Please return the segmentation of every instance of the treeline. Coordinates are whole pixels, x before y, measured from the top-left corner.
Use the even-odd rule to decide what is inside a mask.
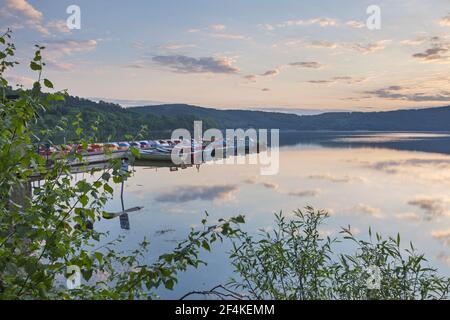
[[[36,136],[42,136],[41,130],[52,129],[50,139],[56,143],[77,139],[76,126],[82,126],[85,137],[93,137],[100,142],[126,140],[130,137],[135,137],[139,132],[143,132],[143,138],[160,138],[162,131],[169,131],[179,128],[193,130],[194,121],[199,120],[203,121],[203,130],[210,128],[227,129],[244,128],[265,128],[269,129],[318,131],[316,130],[343,131],[365,130],[372,131],[450,131],[450,107],[442,107],[423,109],[402,110],[383,112],[338,112],[307,116],[300,116],[293,114],[244,110],[223,110],[180,104],[124,108],[117,104],[102,101],[96,102],[78,97],[66,96],[65,101],[60,101],[50,106],[46,111],[41,113],[35,127]],[[67,123],[61,130],[56,130],[63,120]],[[78,116],[81,120],[80,125],[72,125]]]
[[[82,98],[70,96],[66,96],[65,101],[58,102],[51,105],[47,110],[40,113],[39,118],[34,127],[37,136],[43,136],[45,131],[50,131],[48,138],[55,143],[69,142],[77,139],[77,134],[76,129],[79,125],[83,130],[82,135],[88,137],[95,137],[96,140],[100,142],[125,140],[130,137],[136,137],[139,139],[157,137],[154,135],[162,131],[167,131],[182,128],[193,130],[194,121],[199,119],[194,115],[176,115],[172,116],[148,114],[144,115],[133,111],[132,108],[124,108],[119,105],[102,101],[96,102]],[[205,128],[212,127],[216,127],[217,123],[211,119],[202,119]],[[81,119],[78,125],[74,125],[77,119]],[[141,133],[141,137],[137,136]]]

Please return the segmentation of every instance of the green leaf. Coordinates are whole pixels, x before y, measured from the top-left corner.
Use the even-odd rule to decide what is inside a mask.
[[[140,157],[140,153],[138,149],[133,147],[131,149],[132,154],[136,157],[138,158]]]
[[[109,193],[112,194],[113,194],[113,189],[110,185],[109,187],[109,184],[104,184],[104,190]]]
[[[205,250],[210,251],[211,251],[211,249],[209,244],[205,239],[202,243],[202,246]]]
[[[44,85],[49,88],[54,88],[53,83],[47,79],[44,79]]]
[[[36,62],[32,61],[30,64],[30,68],[34,71],[42,70],[42,69],[41,65],[37,64]]]
[[[174,285],[174,281],[171,279],[170,279],[166,281],[165,284],[166,289],[172,290]]]
[[[94,254],[100,264],[103,262],[103,254],[99,252],[95,252]]]
[[[83,206],[86,206],[88,204],[89,198],[84,194],[80,196],[79,199],[79,200]]]
[[[241,223],[241,224],[245,223],[245,219],[244,216],[240,215],[235,218],[234,219],[235,222],[237,223]]]

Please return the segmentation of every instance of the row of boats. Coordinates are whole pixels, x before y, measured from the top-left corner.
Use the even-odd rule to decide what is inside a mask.
[[[159,140],[149,140],[126,142],[119,142],[97,143],[85,145],[71,144],[52,146],[45,146],[39,145],[38,150],[39,154],[49,156],[54,154],[63,155],[78,153],[82,153],[85,158],[98,158],[106,153],[111,154],[116,157],[128,154],[131,148],[136,148],[139,152],[139,159],[151,161],[173,161],[173,155],[178,156],[181,161],[188,161],[197,156],[202,158],[206,154],[214,157],[219,155],[223,157],[238,154],[239,151],[247,153],[252,152],[259,152],[262,147],[251,139],[229,141],[225,140],[215,140],[199,142],[193,139],[189,140],[165,139]]]

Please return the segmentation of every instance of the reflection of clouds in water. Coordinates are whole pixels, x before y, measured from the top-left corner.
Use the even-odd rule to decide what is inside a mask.
[[[436,217],[442,216],[450,214],[450,212],[448,209],[449,200],[445,198],[441,197],[425,196],[419,196],[414,199],[407,202],[409,203],[407,204],[418,207],[424,211],[425,215],[425,220],[429,221]]]
[[[172,233],[176,231],[175,229],[167,228],[168,229],[164,229],[156,231],[155,234],[157,236],[162,236],[167,234]]]
[[[244,183],[254,185],[259,184],[268,189],[276,191],[280,194],[286,194],[290,196],[301,197],[317,197],[321,192],[322,194],[322,190],[317,188],[316,189],[294,190],[286,190],[280,187],[280,185],[274,182],[268,181],[260,181],[257,176],[251,176],[244,180]]]
[[[252,176],[251,176],[245,179],[244,182],[244,183],[249,184],[254,184],[258,183],[258,176],[254,176],[256,175]]]
[[[144,189],[125,189],[125,194],[129,193],[127,192],[131,193],[137,197],[137,198],[142,199],[146,199],[148,196],[148,191]]]
[[[319,236],[323,238],[330,237],[337,231],[333,229],[318,229],[319,235]]]
[[[390,134],[383,133],[379,134],[357,135],[346,137],[333,139],[334,141],[341,142],[377,143],[386,142],[392,142],[408,140],[417,140],[421,141],[425,138],[440,138],[450,136],[447,134],[441,134],[419,133],[392,133]]]
[[[348,176],[350,175],[339,176],[333,175],[329,173],[325,173],[321,174],[312,174],[306,177],[309,179],[322,180],[324,180],[336,183],[340,183],[359,182],[366,182],[367,180],[368,179],[362,177],[356,176]]]
[[[438,253],[437,258],[436,256],[437,259],[442,261],[448,265],[449,267],[450,265],[450,255],[447,254],[443,252],[439,252],[441,253]]]
[[[304,190],[292,191],[288,192],[288,195],[298,197],[316,197],[323,191],[320,189],[311,189],[309,190]]]
[[[448,230],[435,230],[431,232],[432,237],[441,242],[443,245],[448,246],[450,245],[450,229],[446,229]]]
[[[421,220],[419,215],[417,213],[413,212],[404,212],[396,214],[395,213],[395,217],[400,220],[404,220],[417,222]]]
[[[275,190],[279,188],[279,185],[273,182],[263,182],[261,183],[265,188]]]
[[[403,171],[407,171],[404,166],[423,167],[431,167],[439,169],[450,169],[450,159],[426,159],[414,158],[412,159],[391,160],[385,161],[379,161],[371,163],[367,163],[369,167],[375,169],[384,171],[388,173],[397,173]]]
[[[268,189],[272,189],[275,190],[279,188],[279,186],[277,183],[269,181],[260,181],[258,177],[259,176],[251,176],[242,181],[246,184],[249,184],[254,185],[259,184],[263,186]]]
[[[213,186],[182,186],[178,187],[174,190],[163,193],[156,197],[155,200],[159,202],[182,203],[196,200],[209,201],[228,201],[233,199],[233,193],[239,189],[237,185],[217,185]]]
[[[367,204],[360,203],[350,208],[345,209],[333,215],[340,215],[338,214],[347,215],[361,215],[361,214],[370,216],[377,219],[381,219],[385,217],[383,213],[382,214],[381,209],[372,206]]]

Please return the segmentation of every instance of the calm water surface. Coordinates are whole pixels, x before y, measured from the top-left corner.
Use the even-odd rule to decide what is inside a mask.
[[[151,242],[151,248],[148,258],[149,262],[159,255],[172,249],[178,240],[182,240],[191,227],[198,226],[206,210],[210,215],[210,222],[243,213],[246,217],[245,230],[256,233],[259,228],[270,229],[273,225],[273,213],[282,211],[289,215],[293,210],[310,205],[318,209],[326,209],[332,214],[327,224],[322,227],[322,233],[332,236],[337,236],[341,227],[350,225],[357,235],[366,239],[369,226],[386,236],[401,233],[405,245],[412,241],[419,250],[426,253],[432,265],[439,268],[442,274],[450,275],[450,136],[445,133],[434,134],[412,133],[287,133],[281,135],[280,166],[279,174],[272,176],[261,176],[258,165],[202,165],[198,171],[195,167],[172,172],[167,168],[136,167],[135,175],[126,182],[125,207],[143,206],[144,210],[130,215],[131,231],[120,230],[119,220],[103,221],[96,226],[102,231],[110,230],[112,236],[125,235],[124,249],[132,249],[146,236]],[[190,290],[207,290],[220,283],[226,283],[233,272],[227,262],[228,243],[215,245],[212,253],[202,254],[202,258],[208,262],[208,266],[184,273],[174,291],[170,292],[163,290],[159,292],[162,298],[178,298]],[[107,211],[120,211],[120,200],[119,196],[108,204]],[[344,252],[347,248],[344,243],[337,247]]]

